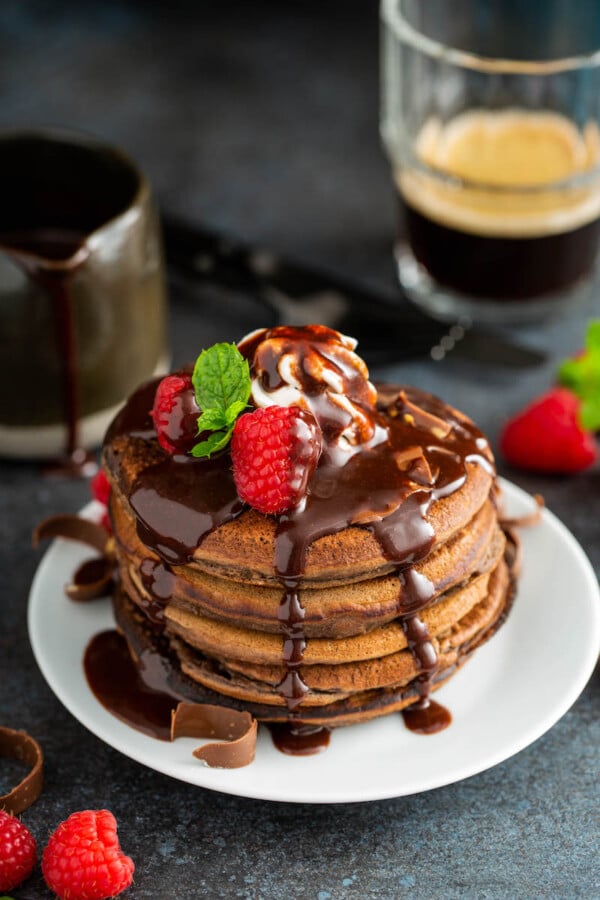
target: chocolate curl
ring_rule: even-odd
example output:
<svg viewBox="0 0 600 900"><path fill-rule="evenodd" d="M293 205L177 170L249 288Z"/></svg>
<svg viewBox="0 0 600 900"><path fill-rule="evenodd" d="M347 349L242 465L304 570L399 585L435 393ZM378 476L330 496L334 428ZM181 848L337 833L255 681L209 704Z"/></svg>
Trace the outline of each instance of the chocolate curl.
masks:
<svg viewBox="0 0 600 900"><path fill-rule="evenodd" d="M226 768L239 768L251 763L255 756L257 733L257 721L249 713L208 704L180 702L171 717L171 741L181 737L215 738L224 742L206 744L193 751L194 757L205 762L209 767Z"/></svg>
<svg viewBox="0 0 600 900"><path fill-rule="evenodd" d="M509 529L537 526L541 520L542 510L544 509L545 503L543 496L537 493L533 498L536 504L535 509L530 513L517 517L510 518L501 516L499 517L500 523L504 528Z"/></svg>
<svg viewBox="0 0 600 900"><path fill-rule="evenodd" d="M33 532L32 538L34 547L38 546L41 540L59 537L80 541L91 546L104 555L111 555L112 547L112 539L104 527L96 523L72 514L62 514L49 517L37 525Z"/></svg>
<svg viewBox="0 0 600 900"><path fill-rule="evenodd" d="M24 762L30 766L31 770L23 780L7 794L0 796L0 808L14 815L21 813L34 803L40 796L43 786L43 755L40 745L24 731L18 731L0 726L0 757L15 759Z"/></svg>
<svg viewBox="0 0 600 900"><path fill-rule="evenodd" d="M72 583L68 584L65 589L67 596L72 600L78 602L84 602L106 596L114 589L114 561L105 556L86 561L79 566L74 575Z"/></svg>
<svg viewBox="0 0 600 900"><path fill-rule="evenodd" d="M63 514L50 517L42 521L34 530L32 538L34 547L42 540L60 537L78 541L91 546L100 553L100 557L82 563L75 573L73 581L64 588L67 595L71 600L82 602L105 596L110 592L114 583L114 540L104 527L94 522L72 514Z"/></svg>
<svg viewBox="0 0 600 900"><path fill-rule="evenodd" d="M431 432L436 437L440 439L446 438L452 429L452 424L423 409L408 399L404 391L401 391L395 403L396 415L400 414L408 424L412 424L417 428ZM389 411L393 418L394 404L392 404L392 409Z"/></svg>

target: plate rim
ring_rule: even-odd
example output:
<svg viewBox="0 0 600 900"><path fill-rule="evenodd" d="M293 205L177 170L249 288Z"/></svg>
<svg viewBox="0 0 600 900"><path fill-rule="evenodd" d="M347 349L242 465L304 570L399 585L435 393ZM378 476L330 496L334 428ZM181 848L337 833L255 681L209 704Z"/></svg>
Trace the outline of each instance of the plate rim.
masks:
<svg viewBox="0 0 600 900"><path fill-rule="evenodd" d="M172 770L174 763L161 758L149 760L145 754L132 749L118 735L107 735L103 726L84 710L60 688L38 637L36 613L43 581L55 563L56 545L73 543L62 539L53 541L39 562L30 587L27 611L28 634L34 657L43 677L59 701L75 719L99 739L128 758L155 771L193 786L235 796L266 801L333 805L337 804L371 802L416 794L454 784L481 773L509 759L536 741L558 722L574 704L592 676L600 651L600 587L590 560L573 534L552 511L545 507L541 510L542 520L555 530L574 556L589 589L589 621L587 651L573 680L560 698L545 714L520 733L518 739L487 754L480 764L473 765L472 761L452 767L445 776L435 769L429 778L422 778L416 786L394 787L373 791L354 783L343 797L338 791L298 792L292 787L287 795L275 796L258 783L252 788L239 785L233 771L197 766L198 781ZM529 493L505 478L498 478L509 504L513 498L520 504L535 502ZM78 513L93 518L99 514L99 505L93 500ZM128 731L139 733L116 718L97 701L97 708ZM218 783L211 783L211 774L225 772L228 780L218 779ZM333 746L327 753L335 752ZM290 759L281 754L282 760Z"/></svg>

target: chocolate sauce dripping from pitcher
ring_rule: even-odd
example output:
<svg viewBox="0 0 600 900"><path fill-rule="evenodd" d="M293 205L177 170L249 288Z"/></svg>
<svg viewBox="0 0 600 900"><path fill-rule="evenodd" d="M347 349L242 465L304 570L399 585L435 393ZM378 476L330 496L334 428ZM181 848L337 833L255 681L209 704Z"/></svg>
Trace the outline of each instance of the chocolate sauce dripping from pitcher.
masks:
<svg viewBox="0 0 600 900"><path fill-rule="evenodd" d="M69 475L84 476L92 475L96 468L90 457L80 446L79 423L81 415L81 395L74 307L72 292L72 279L89 254L84 235L76 231L61 229L37 228L26 231L10 233L0 233L0 247L47 295L55 328L55 339L61 374L64 422L66 430L64 457L47 470Z"/></svg>

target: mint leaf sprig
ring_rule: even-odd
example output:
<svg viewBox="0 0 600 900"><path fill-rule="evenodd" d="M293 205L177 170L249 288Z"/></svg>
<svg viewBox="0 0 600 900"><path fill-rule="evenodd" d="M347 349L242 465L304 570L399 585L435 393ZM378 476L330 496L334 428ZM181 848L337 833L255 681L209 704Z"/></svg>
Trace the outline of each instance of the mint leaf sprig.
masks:
<svg viewBox="0 0 600 900"><path fill-rule="evenodd" d="M197 421L198 434L210 432L208 437L196 444L190 451L195 458L209 458L214 453L224 448L230 441L235 421L248 405L251 389L251 380L248 362L242 355L235 344L218 343L200 353L193 370L192 379L197 403L202 412Z"/></svg>
<svg viewBox="0 0 600 900"><path fill-rule="evenodd" d="M584 351L576 357L565 360L560 366L558 372L558 379L561 384L569 389L581 399L579 419L582 426L586 431L600 431L600 320L593 320L589 323L586 333Z"/></svg>

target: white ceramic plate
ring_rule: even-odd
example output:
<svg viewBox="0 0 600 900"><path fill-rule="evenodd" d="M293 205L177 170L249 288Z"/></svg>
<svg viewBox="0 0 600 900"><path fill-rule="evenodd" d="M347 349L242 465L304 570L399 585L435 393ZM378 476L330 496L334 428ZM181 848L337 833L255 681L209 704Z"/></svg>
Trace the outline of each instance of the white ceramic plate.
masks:
<svg viewBox="0 0 600 900"><path fill-rule="evenodd" d="M69 541L56 540L43 558L32 585L29 603L29 633L35 655L45 679L68 710L95 735L130 758L190 784L240 796L280 801L330 803L373 800L412 794L456 782L506 760L545 733L573 704L591 675L600 650L600 593L592 567L575 539L552 513L545 509L539 526L522 530L524 557L523 574L516 602L506 624L436 696L452 711L453 725L437 735L421 736L407 731L400 714L333 732L329 749L313 757L291 757L276 751L266 730L260 729L255 763L240 770L209 769L190 756L198 740L185 738L170 744L143 735L111 715L97 701L88 686L82 667L83 652L91 636L114 625L108 600L79 605L66 599L63 588L79 561L90 556L90 549ZM533 499L512 484L503 482L509 516L531 512Z"/></svg>

